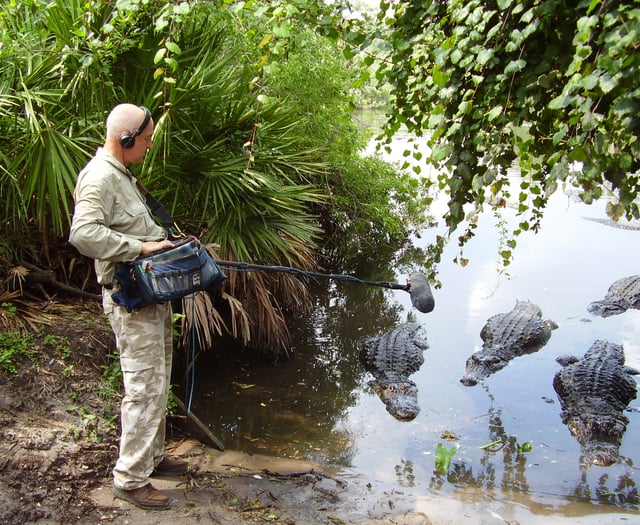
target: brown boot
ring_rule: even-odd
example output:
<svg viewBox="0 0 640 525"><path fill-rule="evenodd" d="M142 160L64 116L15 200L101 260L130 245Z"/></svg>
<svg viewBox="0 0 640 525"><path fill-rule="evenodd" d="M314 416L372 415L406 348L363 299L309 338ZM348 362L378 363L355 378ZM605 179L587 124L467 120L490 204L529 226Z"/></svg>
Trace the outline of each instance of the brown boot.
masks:
<svg viewBox="0 0 640 525"><path fill-rule="evenodd" d="M166 456L155 468L151 475L153 476L174 475L181 475L187 473L188 469L188 464L187 462L175 457Z"/></svg>
<svg viewBox="0 0 640 525"><path fill-rule="evenodd" d="M150 482L144 486L136 489L128 490L120 489L114 486L113 490L116 497L131 503L138 507L147 510L161 510L168 509L171 505L171 500L161 492L156 489Z"/></svg>

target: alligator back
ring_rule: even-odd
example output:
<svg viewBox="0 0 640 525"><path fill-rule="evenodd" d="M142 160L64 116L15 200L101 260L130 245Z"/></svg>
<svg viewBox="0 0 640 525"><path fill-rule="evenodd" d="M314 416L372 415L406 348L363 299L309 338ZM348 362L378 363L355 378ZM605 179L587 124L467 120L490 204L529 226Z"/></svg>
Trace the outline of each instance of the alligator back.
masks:
<svg viewBox="0 0 640 525"><path fill-rule="evenodd" d="M616 281L610 286L604 298L599 301L592 302L587 308L590 313L603 317L607 317L623 313L629 309L640 309L640 275L622 278Z"/></svg>
<svg viewBox="0 0 640 525"><path fill-rule="evenodd" d="M365 368L375 375L394 374L406 377L417 371L424 362L423 351L428 348L425 331L418 323L406 323L394 329L379 336L367 339L360 354L360 360Z"/></svg>
<svg viewBox="0 0 640 525"><path fill-rule="evenodd" d="M538 349L547 342L551 334L549 323L543 320L541 309L536 305L528 301L517 301L512 311L495 315L488 319L481 331L480 336L484 343L482 348L501 347L508 347L515 353L521 353L532 347Z"/></svg>
<svg viewBox="0 0 640 525"><path fill-rule="evenodd" d="M424 362L423 351L428 348L426 333L418 323L406 323L380 336L370 338L366 340L358 357L366 370L372 373L374 380L369 383L385 405L388 412L398 420L411 420L415 418L419 411L417 400L417 386L408 377L419 369Z"/></svg>
<svg viewBox="0 0 640 525"><path fill-rule="evenodd" d="M505 367L512 358L525 354L535 352L545 345L551 335L551 330L557 326L551 321L542 319L542 312L538 306L528 301L517 301L513 311L497 314L491 317L483 327L480 333L483 345L481 350L471 355L466 361L465 374L459 381L468 386L473 386L479 381Z"/></svg>
<svg viewBox="0 0 640 525"><path fill-rule="evenodd" d="M580 444L585 458L588 462L598 465L609 465L617 461L620 445L629 420L622 412L636 396L637 388L636 381L630 376L639 372L624 365L624 351L622 345L615 344L602 340L596 340L582 358L557 358L564 367L554 375L553 388L558 395L562 409L561 416L563 422Z"/></svg>

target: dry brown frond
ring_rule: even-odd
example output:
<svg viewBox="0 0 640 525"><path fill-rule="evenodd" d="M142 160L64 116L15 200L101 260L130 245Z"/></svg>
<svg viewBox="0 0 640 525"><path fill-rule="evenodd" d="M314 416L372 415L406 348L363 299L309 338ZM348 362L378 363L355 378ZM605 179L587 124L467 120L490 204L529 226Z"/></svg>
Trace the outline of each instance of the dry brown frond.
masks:
<svg viewBox="0 0 640 525"><path fill-rule="evenodd" d="M48 312L52 309L52 303L48 301L43 302L29 301L21 298L21 292L17 291L12 293L5 293L0 296L0 324L3 330L10 331L22 331L29 326L32 331L36 331L44 324L51 325L56 321L56 316Z"/></svg>
<svg viewBox="0 0 640 525"><path fill-rule="evenodd" d="M23 284L27 276L31 271L21 265L12 267L8 270L8 274L5 280L8 290L15 292L17 291L19 295L23 293Z"/></svg>
<svg viewBox="0 0 640 525"><path fill-rule="evenodd" d="M304 279L297 275L261 270L249 271L226 269L227 278L218 297L213 299L203 293L207 298L198 299L194 306L183 302L183 312L186 316L182 334L183 340L194 326L202 349L210 348L215 335L227 332L246 346L251 346L267 353L275 355L288 352L290 345L290 336L285 317L284 312L307 313L311 305L310 295ZM312 250L301 245L297 247L296 260L287 260L286 264L296 268L313 271L316 267ZM223 260L217 252L219 246L206 244L207 248L215 260ZM225 253L226 260L232 261L236 260L232 253Z"/></svg>
<svg viewBox="0 0 640 525"><path fill-rule="evenodd" d="M228 303L231 313L231 333L236 340L240 336L245 346L249 344L251 340L251 325L249 317L241 301L223 291L222 290L221 298Z"/></svg>
<svg viewBox="0 0 640 525"><path fill-rule="evenodd" d="M199 292L182 299L182 308L184 316L182 324L182 343L186 345L191 334L191 330L195 330L197 341L198 348L211 348L213 345L213 337L217 334L219 335L228 331L226 324L218 311L214 306L210 295L203 292Z"/></svg>

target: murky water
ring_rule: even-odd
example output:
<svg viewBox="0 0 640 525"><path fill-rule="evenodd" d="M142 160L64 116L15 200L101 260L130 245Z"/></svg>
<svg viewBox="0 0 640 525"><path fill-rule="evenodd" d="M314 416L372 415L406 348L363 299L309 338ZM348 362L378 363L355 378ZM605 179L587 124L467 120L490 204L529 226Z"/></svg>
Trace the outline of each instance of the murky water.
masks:
<svg viewBox="0 0 640 525"><path fill-rule="evenodd" d="M491 214L481 218L477 235L464 250L470 262L464 269L451 261L459 252L455 242L448 247L438 272L443 287L435 291L436 309L428 315L412 310L409 294L340 281L314 283L315 311L306 319L292 320L294 357L277 365L251 362L249 354L222 361L211 352L198 359L193 410L229 448L315 460L340 467L352 490L369 503L353 510L354 519L385 512L390 493L403 509L425 512L435 523L500 523L516 520L520 523L640 523L640 472L635 465L640 463L639 401L633 400L618 463L608 467L583 466L578 444L560 418L560 406L551 382L559 367L555 360L561 354L583 355L596 338L623 344L628 364L640 369L640 310L604 319L588 314L586 305L603 297L612 281L639 273L640 231L619 229L588 219L605 218L603 202L588 207L559 192L551 199L540 233L521 235L508 275L497 271L500 225L514 220L515 212L507 207L498 219ZM393 420L367 383L371 379L357 359L364 338L392 329L409 318L424 324L429 338L423 367L411 377L418 386L421 412L412 423ZM544 316L559 324L547 345L534 354L521 356L477 386L467 387L460 383L467 357L481 346L480 330L491 315L512 310L517 299L532 301L541 307ZM364 279L405 281L411 267L398 263L400 256L363 261L357 275ZM434 456L438 443L458 447L448 474L436 474ZM423 248L443 229L437 227L425 231L414 243ZM499 439L512 444L492 451L481 447ZM532 451L517 454L515 445L531 441ZM436 217L445 208L440 199L433 208Z"/></svg>

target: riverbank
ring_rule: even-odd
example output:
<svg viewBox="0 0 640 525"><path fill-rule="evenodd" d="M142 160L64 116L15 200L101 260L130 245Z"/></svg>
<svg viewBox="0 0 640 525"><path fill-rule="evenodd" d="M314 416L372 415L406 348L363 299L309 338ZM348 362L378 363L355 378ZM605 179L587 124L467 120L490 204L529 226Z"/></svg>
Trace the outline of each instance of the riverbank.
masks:
<svg viewBox="0 0 640 525"><path fill-rule="evenodd" d="M134 523L138 525L222 523L326 524L369 523L431 523L425 515L402 510L394 504L394 494L371 516L372 503L348 493L347 483L334 472L310 462L247 454L231 450L221 451L208 447L171 427L168 453L185 458L191 465L191 472L183 477L153 479L154 486L167 492L173 501L171 509L164 511L144 511L115 498L112 492L111 469L117 457L119 386L113 367L113 336L96 304L89 302L75 305L52 304L31 306L41 314L32 318L31 328L3 344L2 357L15 363L15 373L0 370L0 521L5 525L43 524L52 525L111 523ZM345 497L352 498L345 511Z"/></svg>

